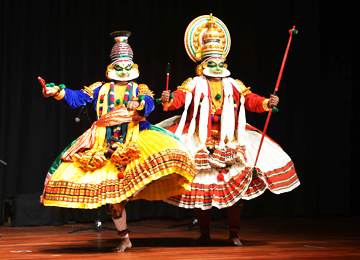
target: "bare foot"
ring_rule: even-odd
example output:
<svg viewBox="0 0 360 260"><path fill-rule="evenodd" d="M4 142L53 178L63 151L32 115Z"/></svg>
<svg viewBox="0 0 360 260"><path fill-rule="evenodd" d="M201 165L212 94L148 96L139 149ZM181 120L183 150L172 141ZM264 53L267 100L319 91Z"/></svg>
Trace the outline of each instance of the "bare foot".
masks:
<svg viewBox="0 0 360 260"><path fill-rule="evenodd" d="M113 249L113 252L116 253L123 252L127 249L132 247L132 245L129 237L125 237L127 238L121 239L121 241L117 247Z"/></svg>
<svg viewBox="0 0 360 260"><path fill-rule="evenodd" d="M202 246L209 245L213 242L212 241L209 234L203 234L191 244L193 245L191 246Z"/></svg>
<svg viewBox="0 0 360 260"><path fill-rule="evenodd" d="M228 240L227 241L228 244L238 246L242 246L242 244L240 240L237 236L230 236Z"/></svg>

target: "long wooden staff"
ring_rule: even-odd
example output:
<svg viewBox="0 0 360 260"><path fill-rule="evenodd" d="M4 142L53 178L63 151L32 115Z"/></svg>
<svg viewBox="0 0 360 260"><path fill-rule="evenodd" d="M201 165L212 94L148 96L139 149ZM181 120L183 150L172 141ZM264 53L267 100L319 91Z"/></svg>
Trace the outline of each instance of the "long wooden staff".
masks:
<svg viewBox="0 0 360 260"><path fill-rule="evenodd" d="M275 88L274 93L274 95L277 95L278 90L281 79L283 72L288 53L290 46L292 38L292 35L294 35L298 34L298 32L295 28L295 24L292 29L289 30L289 34L290 34L287 46L278 77ZM259 147L253 169L254 174L255 173L257 173L257 170L255 169L259 156L262 146L263 142L267 129L271 115L273 109L274 109L274 113L276 108L277 107L273 108L270 108L266 121Z"/></svg>
<svg viewBox="0 0 360 260"><path fill-rule="evenodd" d="M170 63L168 63L166 69L167 76L166 91L168 91L169 80L170 68ZM163 111L168 111L168 102L165 102L163 105Z"/></svg>

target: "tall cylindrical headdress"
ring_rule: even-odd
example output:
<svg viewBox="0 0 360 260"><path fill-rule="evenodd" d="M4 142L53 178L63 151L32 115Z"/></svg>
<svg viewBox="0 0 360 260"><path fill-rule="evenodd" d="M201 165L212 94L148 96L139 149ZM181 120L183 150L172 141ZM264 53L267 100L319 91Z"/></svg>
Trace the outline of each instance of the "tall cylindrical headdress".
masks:
<svg viewBox="0 0 360 260"><path fill-rule="evenodd" d="M110 55L112 61L115 61L121 59L127 59L132 61L133 57L133 52L129 44L128 43L128 39L131 34L131 32L127 31L117 31L110 34L110 36L114 38L115 42Z"/></svg>
<svg viewBox="0 0 360 260"><path fill-rule="evenodd" d="M139 77L138 65L132 61L133 57L133 51L128 43L128 39L132 32L126 31L114 31L110 35L114 40L115 42L110 54L111 62L107 69L106 76L110 79L121 81L126 81L134 79Z"/></svg>
<svg viewBox="0 0 360 260"><path fill-rule="evenodd" d="M219 19L211 14L200 16L191 21L185 32L184 39L185 48L188 55L194 62L202 62L197 68L197 74L202 74L204 69L207 65L207 61L211 59L220 59L224 62L230 50L231 42L230 34L225 24ZM222 75L218 75L224 77L230 75L230 72L225 68Z"/></svg>

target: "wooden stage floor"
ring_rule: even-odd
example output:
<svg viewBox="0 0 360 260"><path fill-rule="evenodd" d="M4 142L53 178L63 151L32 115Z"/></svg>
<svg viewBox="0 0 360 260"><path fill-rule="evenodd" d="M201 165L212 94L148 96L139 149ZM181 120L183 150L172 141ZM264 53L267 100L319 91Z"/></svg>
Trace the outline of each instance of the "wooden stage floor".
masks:
<svg viewBox="0 0 360 260"><path fill-rule="evenodd" d="M128 226L133 247L124 253L112 253L111 249L118 245L118 240L116 231L103 230L99 231L90 230L68 234L69 229L92 226L92 224L65 225L56 227L33 227L19 228L0 226L0 259L141 259L145 260L156 259L212 259L216 260L235 259L360 259L360 218L328 217L317 218L269 218L241 219L241 229L239 236L243 244L243 247L228 246L224 243L228 235L228 230L217 227L211 228L211 234L215 245L204 247L192 247L191 242L198 237L198 227L194 227L189 231L185 231L186 227L168 228L172 224L187 223L191 220L185 220L181 222L155 220L135 222L130 222ZM226 225L226 220L212 221L211 224ZM112 223L106 223L106 227L114 227Z"/></svg>

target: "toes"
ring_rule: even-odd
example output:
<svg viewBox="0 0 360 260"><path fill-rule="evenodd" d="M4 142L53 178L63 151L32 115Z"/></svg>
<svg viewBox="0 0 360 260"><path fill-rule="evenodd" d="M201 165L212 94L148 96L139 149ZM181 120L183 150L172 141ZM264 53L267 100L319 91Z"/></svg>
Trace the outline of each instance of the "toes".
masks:
<svg viewBox="0 0 360 260"><path fill-rule="evenodd" d="M235 237L237 238L229 238L227 242L228 244L238 246L242 246L242 243L239 238Z"/></svg>
<svg viewBox="0 0 360 260"><path fill-rule="evenodd" d="M234 244L237 246L242 246L242 243L238 238L235 242L234 240Z"/></svg>

